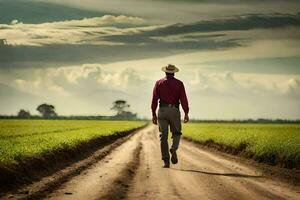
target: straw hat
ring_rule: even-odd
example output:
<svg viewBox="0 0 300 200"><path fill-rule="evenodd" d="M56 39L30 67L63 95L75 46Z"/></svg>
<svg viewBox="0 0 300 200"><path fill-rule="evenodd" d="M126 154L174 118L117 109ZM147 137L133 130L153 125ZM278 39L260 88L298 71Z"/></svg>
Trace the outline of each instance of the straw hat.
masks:
<svg viewBox="0 0 300 200"><path fill-rule="evenodd" d="M179 69L174 65L170 64L166 65L168 66L162 67L162 71L169 73L175 73L179 71Z"/></svg>

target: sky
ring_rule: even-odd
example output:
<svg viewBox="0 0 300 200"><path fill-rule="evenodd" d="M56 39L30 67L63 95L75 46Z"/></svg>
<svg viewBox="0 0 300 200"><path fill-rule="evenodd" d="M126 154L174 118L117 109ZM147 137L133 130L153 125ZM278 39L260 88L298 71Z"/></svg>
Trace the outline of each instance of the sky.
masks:
<svg viewBox="0 0 300 200"><path fill-rule="evenodd" d="M32 114L37 114L36 107L43 102L54 105L59 115L110 115L115 114L110 109L114 100L125 99L131 105L130 110L137 113L139 117L151 117L151 101L153 86L157 80L165 76L160 69L168 64L175 64L180 70L176 75L185 85L190 107L190 117L196 119L228 119L269 118L300 119L300 4L298 0L137 0L82 0L0 0L0 114L12 115L17 113L19 109L29 110Z"/></svg>

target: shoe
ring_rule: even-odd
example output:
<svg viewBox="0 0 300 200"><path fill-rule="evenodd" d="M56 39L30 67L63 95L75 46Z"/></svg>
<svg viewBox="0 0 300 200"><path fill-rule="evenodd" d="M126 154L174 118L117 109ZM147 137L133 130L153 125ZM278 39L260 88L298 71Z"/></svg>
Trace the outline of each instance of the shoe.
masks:
<svg viewBox="0 0 300 200"><path fill-rule="evenodd" d="M170 149L171 156L171 160L172 164L177 164L178 163L178 159L176 151L172 149Z"/></svg>
<svg viewBox="0 0 300 200"><path fill-rule="evenodd" d="M161 167L165 168L169 168L170 167L170 163L166 161L164 161L164 165Z"/></svg>

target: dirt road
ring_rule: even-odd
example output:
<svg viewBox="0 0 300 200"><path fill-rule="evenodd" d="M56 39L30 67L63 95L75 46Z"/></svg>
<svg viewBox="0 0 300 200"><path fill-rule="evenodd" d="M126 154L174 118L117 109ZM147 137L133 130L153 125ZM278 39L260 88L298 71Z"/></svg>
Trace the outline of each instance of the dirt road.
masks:
<svg viewBox="0 0 300 200"><path fill-rule="evenodd" d="M292 187L286 184L264 177L254 168L228 159L221 155L205 151L200 149L190 142L182 140L178 154L180 162L176 165L171 165L171 169L166 169L162 168L162 162L160 156L159 135L155 126L149 126L134 135L127 141L118 147L103 159L93 165L60 185L54 191L46 192L43 199L64 199L81 200L86 199L90 200L97 199L165 199L199 199L203 200L208 199L274 199L299 199L300 193L299 188ZM11 196L12 200L19 196ZM18 198L26 198L26 195Z"/></svg>

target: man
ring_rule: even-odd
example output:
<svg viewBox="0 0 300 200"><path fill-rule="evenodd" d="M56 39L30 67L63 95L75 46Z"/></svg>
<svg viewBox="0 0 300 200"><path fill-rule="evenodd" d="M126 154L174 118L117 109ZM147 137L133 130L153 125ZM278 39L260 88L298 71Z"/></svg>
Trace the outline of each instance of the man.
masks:
<svg viewBox="0 0 300 200"><path fill-rule="evenodd" d="M169 126L172 133L172 145L170 149L171 157L171 161L173 164L177 164L178 160L176 151L179 145L181 134L181 123L179 107L180 102L185 114L184 119L184 123L187 123L189 120L188 112L189 112L188 100L187 99L184 84L179 80L174 77L174 73L178 72L180 70L173 65L169 64L168 66L162 67L162 71L166 72L166 77L163 78L157 81L154 88L151 108L153 117L152 120L154 124L158 123L160 134L160 140L162 160L164 161L163 168L169 168L170 164L170 159L168 141L168 134ZM158 116L156 116L156 111L158 103L159 99L159 107Z"/></svg>

